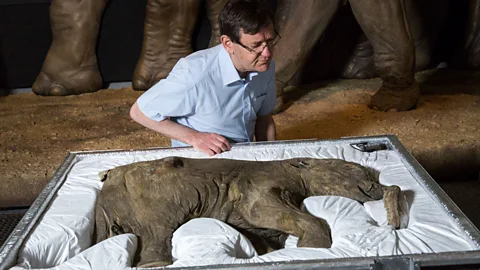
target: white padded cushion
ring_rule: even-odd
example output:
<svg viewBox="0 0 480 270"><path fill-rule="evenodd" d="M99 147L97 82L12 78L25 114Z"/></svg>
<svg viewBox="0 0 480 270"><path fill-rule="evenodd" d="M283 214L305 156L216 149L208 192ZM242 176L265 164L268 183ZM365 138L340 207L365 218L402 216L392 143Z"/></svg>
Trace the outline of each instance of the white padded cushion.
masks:
<svg viewBox="0 0 480 270"><path fill-rule="evenodd" d="M362 204L352 199L336 196L316 196L305 199L303 203L307 211L313 215L326 220L331 229L333 243L331 249L321 248L295 248L298 240L296 236L289 236L284 248L258 257L250 242L240 233L228 225L220 221L207 218L194 219L181 226L174 234L172 241L173 245L173 255L175 259L173 266L183 266L244 263L271 262L288 260L293 257L297 260L304 260L342 257L346 255L351 256L363 256L368 252L364 246L369 247L391 233L393 229L389 226L378 228L375 221L365 210ZM364 238L365 233L371 238Z"/></svg>
<svg viewBox="0 0 480 270"><path fill-rule="evenodd" d="M109 238L87 249L56 267L48 268L37 268L35 269L64 270L69 270L73 269L78 270L89 270L96 269L94 270L111 269L124 269L131 266L131 263L137 247L137 237L133 234L123 234ZM10 269L15 270L26 269L20 265ZM31 267L25 267L28 269Z"/></svg>

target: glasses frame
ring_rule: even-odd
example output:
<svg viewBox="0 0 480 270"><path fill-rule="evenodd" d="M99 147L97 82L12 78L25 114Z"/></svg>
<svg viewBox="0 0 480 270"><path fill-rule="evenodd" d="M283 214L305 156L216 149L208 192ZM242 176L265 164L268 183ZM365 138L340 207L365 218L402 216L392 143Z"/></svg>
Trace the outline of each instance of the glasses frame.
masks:
<svg viewBox="0 0 480 270"><path fill-rule="evenodd" d="M261 44L265 43L265 44L260 52L256 52L255 49L253 49L243 44L238 40L233 42L236 43L251 53L257 55L257 56L262 54L266 47L269 47L268 42L264 42ZM274 42L276 43L272 44L272 49L280 41L281 37L279 33L274 29L275 35L276 33L276 38L279 38ZM259 45L259 47L261 46L263 45Z"/></svg>

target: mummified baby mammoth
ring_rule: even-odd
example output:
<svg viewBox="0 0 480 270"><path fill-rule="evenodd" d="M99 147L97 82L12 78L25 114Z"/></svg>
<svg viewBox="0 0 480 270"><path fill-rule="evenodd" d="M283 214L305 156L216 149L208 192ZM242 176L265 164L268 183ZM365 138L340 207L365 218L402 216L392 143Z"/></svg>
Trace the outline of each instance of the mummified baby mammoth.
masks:
<svg viewBox="0 0 480 270"><path fill-rule="evenodd" d="M298 247L320 247L327 248L331 246L330 230L326 221L301 211L300 205L306 197L318 195L333 195L347 197L362 202L384 198L389 223L398 228L400 221L398 200L401 188L394 186L384 187L372 175L368 169L358 164L337 159L310 159L306 158L264 162L221 159L191 159L175 157L171 157L158 160L131 164L100 173L104 185L96 204L96 242L121 233L132 233L138 236L139 244L134 260L134 265L148 267L172 264L171 249L171 239L175 230L190 219L198 217L208 217L218 219L246 232L248 236L264 239L266 243L276 243L281 247L287 233L299 237Z"/></svg>

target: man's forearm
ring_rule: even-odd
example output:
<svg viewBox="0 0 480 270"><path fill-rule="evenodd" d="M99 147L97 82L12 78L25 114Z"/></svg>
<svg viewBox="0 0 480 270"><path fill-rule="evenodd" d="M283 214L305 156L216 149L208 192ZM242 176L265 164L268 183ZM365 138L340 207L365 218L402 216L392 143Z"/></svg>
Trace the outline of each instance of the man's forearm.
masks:
<svg viewBox="0 0 480 270"><path fill-rule="evenodd" d="M266 115L264 116L258 116L257 119L255 127L255 133L256 141L274 141L276 138L276 131L275 126L272 115Z"/></svg>
<svg viewBox="0 0 480 270"><path fill-rule="evenodd" d="M193 139L198 132L190 128L176 123L168 119L159 122L151 119L146 116L142 113L138 107L136 102L132 107L130 111L130 115L133 120L146 127L159 133L172 139L186 143L191 145Z"/></svg>

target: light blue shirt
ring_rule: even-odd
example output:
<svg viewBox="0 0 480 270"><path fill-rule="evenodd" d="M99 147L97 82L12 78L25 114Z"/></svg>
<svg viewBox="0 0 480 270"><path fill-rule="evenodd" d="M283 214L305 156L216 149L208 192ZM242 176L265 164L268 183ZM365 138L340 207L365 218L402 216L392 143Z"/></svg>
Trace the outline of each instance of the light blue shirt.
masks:
<svg viewBox="0 0 480 270"><path fill-rule="evenodd" d="M140 111L152 120L161 121L168 118L177 123L191 128L200 132L212 132L223 136L232 142L248 142L253 140L257 115L269 115L276 105L275 68L273 60L266 72L250 72L245 79L241 79L227 51L220 45L211 48L199 51L179 60L167 78L160 81L139 97L137 101ZM172 146L186 146L186 144L172 139Z"/></svg>

